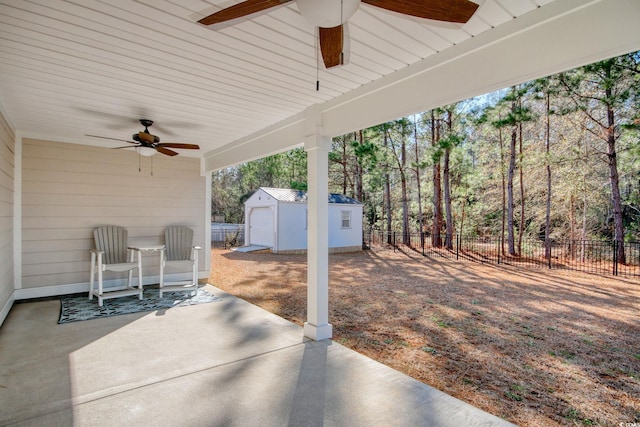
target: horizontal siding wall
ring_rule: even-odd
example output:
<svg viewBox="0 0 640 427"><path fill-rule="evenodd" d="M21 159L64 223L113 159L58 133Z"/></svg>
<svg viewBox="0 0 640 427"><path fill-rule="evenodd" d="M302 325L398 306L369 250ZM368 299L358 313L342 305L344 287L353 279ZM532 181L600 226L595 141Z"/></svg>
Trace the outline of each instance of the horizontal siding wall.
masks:
<svg viewBox="0 0 640 427"><path fill-rule="evenodd" d="M113 150L104 148L39 140L24 139L23 144L22 243L23 289L83 283L89 282L90 257L89 250L94 247L93 228L103 225L118 225L128 229L130 244L162 244L165 226L184 225L194 229L194 243L208 250L209 242L205 242L204 206L206 179L200 176L200 159L177 156L172 158L159 154L149 158L140 156L133 150ZM145 276L158 276L159 256L150 253L143 258ZM123 276L111 272L105 279L116 279ZM204 257L201 253L199 270L204 270Z"/></svg>
<svg viewBox="0 0 640 427"><path fill-rule="evenodd" d="M0 314L9 302L14 290L14 266L13 245L14 241L13 234L14 183L15 161L14 151L15 147L15 135L3 116L0 113ZM0 324L4 320L2 315L0 318Z"/></svg>

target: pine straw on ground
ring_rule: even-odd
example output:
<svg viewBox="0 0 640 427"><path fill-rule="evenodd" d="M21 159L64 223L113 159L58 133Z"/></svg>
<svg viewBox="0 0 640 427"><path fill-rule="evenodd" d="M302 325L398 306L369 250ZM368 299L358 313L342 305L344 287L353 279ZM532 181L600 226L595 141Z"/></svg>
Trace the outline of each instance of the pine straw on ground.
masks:
<svg viewBox="0 0 640 427"><path fill-rule="evenodd" d="M571 272L540 269L527 270L432 258L375 247L367 252L330 255L330 321L333 325L335 341L484 410L523 426L592 425L616 426L640 421L640 284L637 280L606 278ZM214 249L212 253L211 284L300 325L306 320L306 257L302 255L246 254Z"/></svg>

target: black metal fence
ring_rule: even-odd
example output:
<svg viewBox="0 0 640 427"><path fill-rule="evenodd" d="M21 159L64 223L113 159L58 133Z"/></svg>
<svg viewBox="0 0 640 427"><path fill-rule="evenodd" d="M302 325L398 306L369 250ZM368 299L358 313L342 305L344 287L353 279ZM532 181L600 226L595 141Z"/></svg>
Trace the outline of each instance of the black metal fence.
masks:
<svg viewBox="0 0 640 427"><path fill-rule="evenodd" d="M396 250L411 249L425 256L439 257L451 259L465 259L476 262L511 265L532 268L567 269L597 274L640 278L640 243L621 243L613 241L578 240L554 240L550 242L548 256L544 241L533 239L523 239L520 254L508 256L507 243L500 238L491 236L485 237L453 236L450 242L443 236L438 240L428 233L411 233L404 236L399 232L389 232L377 230L364 231L363 244L365 248L374 245L390 245ZM625 263L618 259L618 249L620 244L624 245Z"/></svg>

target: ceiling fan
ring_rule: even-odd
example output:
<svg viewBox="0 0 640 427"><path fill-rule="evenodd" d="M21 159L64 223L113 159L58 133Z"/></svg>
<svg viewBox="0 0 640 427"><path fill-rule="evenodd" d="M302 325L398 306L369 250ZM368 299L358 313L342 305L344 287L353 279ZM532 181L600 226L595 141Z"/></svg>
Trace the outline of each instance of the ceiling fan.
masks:
<svg viewBox="0 0 640 427"><path fill-rule="evenodd" d="M335 67L344 64L344 25L359 7L361 1L366 4L402 14L427 19L458 23L466 23L476 11L479 5L469 0L295 0L301 14L311 23L318 28L319 42L325 68ZM223 23L247 17L284 5L294 0L247 0L216 12L197 21L204 25L211 25Z"/></svg>
<svg viewBox="0 0 640 427"><path fill-rule="evenodd" d="M171 148L182 149L200 149L199 145L195 144L173 143L160 143L160 137L151 134L148 129L154 122L148 119L140 119L139 122L145 127L144 131L140 131L132 135L133 141L94 135L87 135L85 136L127 142L136 145L132 145L117 147L113 149L134 148L141 156L152 156L158 152L170 156L177 156L179 153L170 149Z"/></svg>

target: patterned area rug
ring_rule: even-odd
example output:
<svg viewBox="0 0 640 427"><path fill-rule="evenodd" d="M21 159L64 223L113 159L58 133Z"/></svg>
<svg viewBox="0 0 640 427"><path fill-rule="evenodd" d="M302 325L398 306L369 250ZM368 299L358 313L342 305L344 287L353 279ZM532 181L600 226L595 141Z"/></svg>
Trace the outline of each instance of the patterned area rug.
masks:
<svg viewBox="0 0 640 427"><path fill-rule="evenodd" d="M129 296L104 300L102 308L98 306L97 297L90 300L86 294L62 297L59 324L133 313L150 311L221 301L223 300L200 287L196 295L192 296L187 292L164 292L163 298L159 298L157 288L145 288L143 292L143 301L139 300L137 296Z"/></svg>

